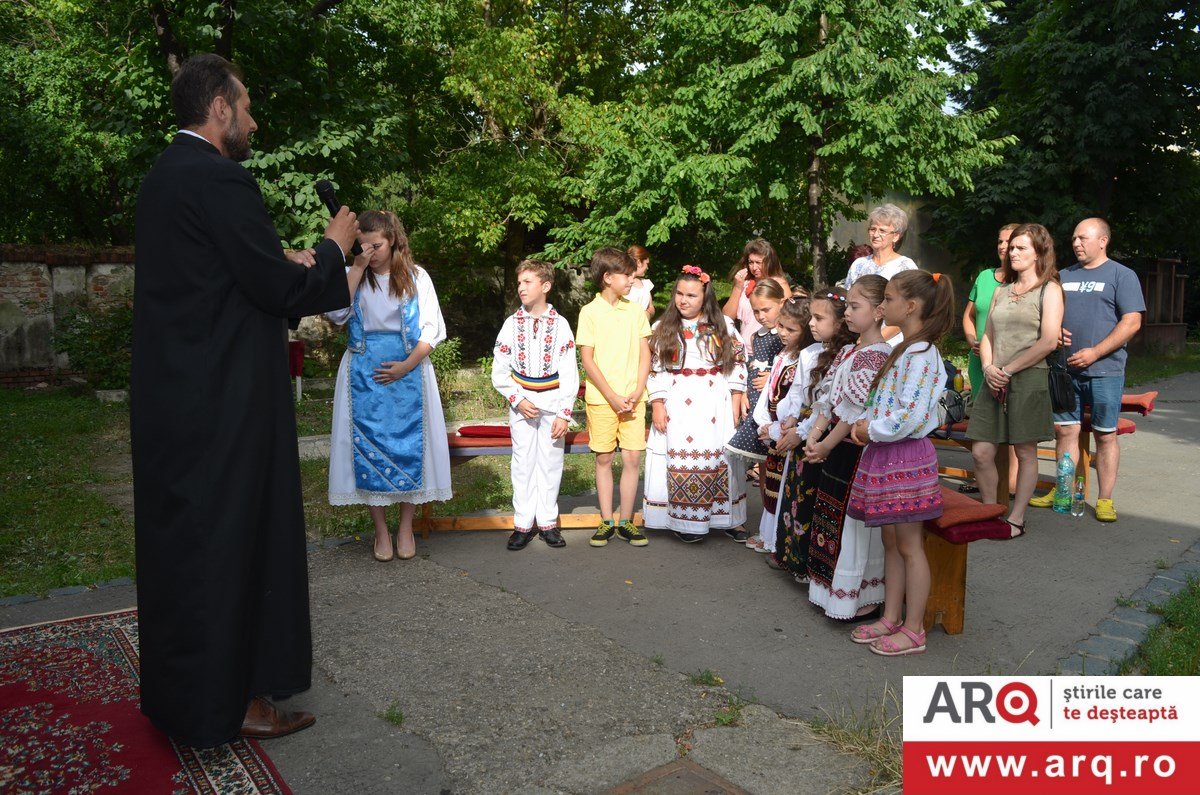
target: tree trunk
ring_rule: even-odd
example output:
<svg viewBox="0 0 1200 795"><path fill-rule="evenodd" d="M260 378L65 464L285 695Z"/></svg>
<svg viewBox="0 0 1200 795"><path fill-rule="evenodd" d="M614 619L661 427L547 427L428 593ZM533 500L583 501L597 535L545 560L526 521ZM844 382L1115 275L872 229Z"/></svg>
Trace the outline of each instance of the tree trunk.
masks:
<svg viewBox="0 0 1200 795"><path fill-rule="evenodd" d="M172 77L177 73L187 55L187 51L175 36L170 23L169 13L162 2L153 2L149 9L159 46L160 51L166 60L167 66Z"/></svg>
<svg viewBox="0 0 1200 795"><path fill-rule="evenodd" d="M828 245L823 218L821 177L822 161L819 153L824 141L823 135L810 137L811 157L809 165L806 170L810 252L811 252L814 288L828 284L826 262ZM827 39L829 26L828 18L823 12L820 16L817 49L823 48ZM820 104L824 105L823 97Z"/></svg>
<svg viewBox="0 0 1200 795"><path fill-rule="evenodd" d="M812 262L813 282L814 288L828 284L826 263L827 255L827 238L824 227L820 181L821 175L821 159L818 152L823 140L819 137L815 137L811 139L812 155L806 174L808 185L807 197L809 229L809 245Z"/></svg>
<svg viewBox="0 0 1200 795"><path fill-rule="evenodd" d="M232 61L233 41L233 32L235 17L235 0L222 0L221 7L217 20L220 31L220 36L216 48L216 53L227 60Z"/></svg>
<svg viewBox="0 0 1200 795"><path fill-rule="evenodd" d="M518 220L510 218L505 223L507 231L504 242L504 267L503 292L501 303L507 309L510 302L516 294L516 266L524 259L526 243L527 229L524 223Z"/></svg>

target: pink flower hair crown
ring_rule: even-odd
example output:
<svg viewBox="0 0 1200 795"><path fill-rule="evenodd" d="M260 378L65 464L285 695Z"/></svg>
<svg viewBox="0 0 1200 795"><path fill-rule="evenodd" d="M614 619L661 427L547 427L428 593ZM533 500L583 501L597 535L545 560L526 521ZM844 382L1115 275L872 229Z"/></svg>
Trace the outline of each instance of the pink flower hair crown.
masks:
<svg viewBox="0 0 1200 795"><path fill-rule="evenodd" d="M692 265L684 265L680 272L695 276L704 284L708 284L710 282L710 278L709 274L705 273L700 267Z"/></svg>

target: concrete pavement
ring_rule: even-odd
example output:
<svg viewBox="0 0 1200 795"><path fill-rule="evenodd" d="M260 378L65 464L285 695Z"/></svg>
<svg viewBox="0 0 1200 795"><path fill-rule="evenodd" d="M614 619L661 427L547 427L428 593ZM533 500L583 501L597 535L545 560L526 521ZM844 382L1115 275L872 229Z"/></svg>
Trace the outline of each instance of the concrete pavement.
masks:
<svg viewBox="0 0 1200 795"><path fill-rule="evenodd" d="M411 562L375 563L367 540L310 554L315 655L314 689L288 702L320 714L314 729L264 745L296 792L534 793L603 791L689 751L689 757L751 793L857 791L870 785L868 765L822 742L796 720L863 713L899 691L904 674L1048 674L1118 608L1115 599L1137 593L1162 569L1196 557L1193 548L1200 537L1198 373L1163 381L1158 409L1122 440L1122 470L1116 496L1120 522L1105 524L1042 510L1030 511L1028 536L1011 542L977 542L971 546L965 632L955 637L932 631L927 655L882 659L847 641L847 626L829 621L807 603L806 590L766 568L763 557L718 536L689 547L659 532L640 550L614 539L605 549L587 547L588 530L564 531L569 546L555 551L536 540L520 554L506 551L504 533L445 533L419 544L421 557ZM133 606L133 588L125 586L0 608L0 627ZM715 718L735 697L762 705L743 707L740 727L716 727ZM708 669L725 678L725 688L694 685L686 675ZM587 509L592 497L563 499L564 510ZM399 727L378 716L391 707L405 716Z"/></svg>

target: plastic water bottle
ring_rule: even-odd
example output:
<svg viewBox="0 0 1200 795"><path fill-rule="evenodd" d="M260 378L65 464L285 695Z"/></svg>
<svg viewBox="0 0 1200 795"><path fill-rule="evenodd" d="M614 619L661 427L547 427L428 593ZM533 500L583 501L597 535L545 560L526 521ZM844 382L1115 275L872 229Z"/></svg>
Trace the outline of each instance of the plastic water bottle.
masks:
<svg viewBox="0 0 1200 795"><path fill-rule="evenodd" d="M1071 514L1075 517L1081 517L1084 515L1085 493L1084 478L1081 474L1076 480L1075 488L1071 508Z"/></svg>
<svg viewBox="0 0 1200 795"><path fill-rule="evenodd" d="M1072 483L1075 474L1074 465L1069 452L1065 452L1058 462L1057 468L1056 485L1052 509L1058 513L1065 514L1070 513L1072 505Z"/></svg>
<svg viewBox="0 0 1200 795"><path fill-rule="evenodd" d="M965 384L963 376L961 372L957 372L954 376L953 381L953 390L960 393L965 389Z"/></svg>

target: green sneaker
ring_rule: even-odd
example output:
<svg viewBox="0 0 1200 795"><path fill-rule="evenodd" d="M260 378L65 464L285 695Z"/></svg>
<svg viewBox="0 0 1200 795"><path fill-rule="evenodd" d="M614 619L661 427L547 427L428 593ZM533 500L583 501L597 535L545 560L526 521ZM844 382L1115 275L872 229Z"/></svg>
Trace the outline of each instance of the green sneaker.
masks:
<svg viewBox="0 0 1200 795"><path fill-rule="evenodd" d="M602 520L598 526L596 531L590 539L589 544L594 547L600 547L605 546L616 531L616 527L611 520L607 521Z"/></svg>
<svg viewBox="0 0 1200 795"><path fill-rule="evenodd" d="M644 546L648 545L649 541L642 531L631 521L626 520L620 523L617 527L617 533L632 546Z"/></svg>

